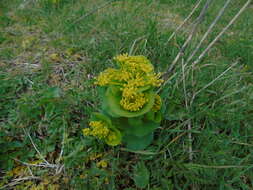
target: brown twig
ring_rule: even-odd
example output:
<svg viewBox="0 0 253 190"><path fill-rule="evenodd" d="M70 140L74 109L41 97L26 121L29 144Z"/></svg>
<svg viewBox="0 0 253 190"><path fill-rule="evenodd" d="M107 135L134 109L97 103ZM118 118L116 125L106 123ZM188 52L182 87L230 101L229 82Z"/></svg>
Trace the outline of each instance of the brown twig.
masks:
<svg viewBox="0 0 253 190"><path fill-rule="evenodd" d="M189 120L187 124L188 133L189 147L189 160L192 161L193 159L192 141L192 135L191 131L192 129L191 124L191 120ZM185 82L185 67L186 65L184 63L184 59L182 59L182 65L181 63L182 68L183 82L183 87L185 102L185 106L187 111L189 111L189 107L188 102L187 94Z"/></svg>
<svg viewBox="0 0 253 190"><path fill-rule="evenodd" d="M191 60L197 52L201 46L204 41L210 33L211 32L213 28L221 17L225 11L225 10L231 1L232 0L227 0L226 2L219 12L217 16L211 24L210 26L202 38L197 46L194 50L191 55L190 55L185 63L187 65Z"/></svg>
<svg viewBox="0 0 253 190"><path fill-rule="evenodd" d="M197 95L207 88L211 86L213 84L224 75L237 64L238 64L238 61L234 63L228 68L218 76L209 83L195 93L193 94L190 104L191 106L193 102Z"/></svg>
<svg viewBox="0 0 253 190"><path fill-rule="evenodd" d="M27 177L19 178L11 180L13 181L11 182L6 185L0 187L0 189L5 189L9 187L15 186L23 182L23 181L30 180L41 180L41 178L33 176L29 176Z"/></svg>
<svg viewBox="0 0 253 190"><path fill-rule="evenodd" d="M191 12L185 19L176 29L171 35L168 39L166 43L170 43L169 42L176 34L185 24L191 17L197 9L202 1L203 0L199 0L194 7Z"/></svg>
<svg viewBox="0 0 253 190"><path fill-rule="evenodd" d="M248 0L238 12L232 19L228 24L227 26L222 29L222 30L216 37L208 46L200 55L193 63L193 66L200 62L200 61L206 54L210 49L217 41L227 30L235 21L248 6L252 1L253 0Z"/></svg>
<svg viewBox="0 0 253 190"><path fill-rule="evenodd" d="M166 78L167 78L167 75L173 70L179 59L184 53L185 50L195 33L199 24L203 21L205 15L209 6L213 0L207 0L200 13L193 26L189 35L187 39L184 43L182 47L180 49L177 55L170 66L168 70L164 73L163 77Z"/></svg>

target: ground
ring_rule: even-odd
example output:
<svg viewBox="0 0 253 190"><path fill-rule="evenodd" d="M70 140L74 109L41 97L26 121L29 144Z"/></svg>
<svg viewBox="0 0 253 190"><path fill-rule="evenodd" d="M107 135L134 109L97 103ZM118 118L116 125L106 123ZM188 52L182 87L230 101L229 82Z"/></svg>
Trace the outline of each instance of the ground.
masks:
<svg viewBox="0 0 253 190"><path fill-rule="evenodd" d="M144 150L134 152L126 149L122 146L111 147L98 140L84 137L82 131L87 125L91 113L99 108L100 102L97 88L94 84L94 77L106 68L113 66L113 57L122 53L147 56L154 65L157 72L165 72L171 64L190 32L190 28L200 12L200 7L193 16L169 42L170 36L189 14L197 1L193 0L119 0L111 2L107 0L21 0L1 0L0 5L0 143L0 189L97 189L119 190L147 189L154 190L181 189L242 189L247 190L253 188L252 156L253 138L253 86L252 82L253 58L253 12L252 2L236 21L211 49L201 62L192 67L182 67L181 59L167 77L166 82L159 91L163 101L162 111L163 119L161 126L155 132L155 138L151 146ZM204 20L200 25L185 52L184 57L188 56L197 44L224 3L224 0L218 0L210 5ZM212 32L204 42L195 58L233 17L247 0L232 2Z"/></svg>

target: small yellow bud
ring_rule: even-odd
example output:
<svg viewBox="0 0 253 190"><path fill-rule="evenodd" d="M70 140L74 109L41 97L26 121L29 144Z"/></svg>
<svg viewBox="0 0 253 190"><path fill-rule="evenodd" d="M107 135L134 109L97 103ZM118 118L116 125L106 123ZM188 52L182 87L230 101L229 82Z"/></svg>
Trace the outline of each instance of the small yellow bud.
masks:
<svg viewBox="0 0 253 190"><path fill-rule="evenodd" d="M109 163L104 160L99 161L96 165L97 167L102 168L107 168L108 164Z"/></svg>
<svg viewBox="0 0 253 190"><path fill-rule="evenodd" d="M88 128L84 128L86 129L83 129L83 134L86 136L90 135L90 131L92 131Z"/></svg>
<svg viewBox="0 0 253 190"><path fill-rule="evenodd" d="M155 102L152 108L152 111L156 112L160 110L161 109L162 101L161 97L158 95L156 95L155 98Z"/></svg>

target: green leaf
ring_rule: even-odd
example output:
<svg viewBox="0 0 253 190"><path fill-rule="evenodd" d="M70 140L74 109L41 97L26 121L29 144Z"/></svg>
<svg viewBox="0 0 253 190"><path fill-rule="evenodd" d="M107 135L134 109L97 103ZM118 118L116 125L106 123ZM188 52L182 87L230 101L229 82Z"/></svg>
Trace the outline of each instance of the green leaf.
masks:
<svg viewBox="0 0 253 190"><path fill-rule="evenodd" d="M151 89L145 92L148 101L140 111L132 112L126 110L122 108L120 104L121 96L121 92L119 88L120 87L110 86L107 90L103 102L104 106L103 107L107 113L111 115L113 117L136 117L144 114L148 112L152 107L154 103L154 100L155 94L153 91L153 89Z"/></svg>
<svg viewBox="0 0 253 190"><path fill-rule="evenodd" d="M106 87L98 87L98 94L101 99L103 99L104 96L107 89Z"/></svg>
<svg viewBox="0 0 253 190"><path fill-rule="evenodd" d="M48 88L45 92L44 91L43 98L57 98L61 97L61 93L62 93L61 89L58 87L50 87L52 88Z"/></svg>
<svg viewBox="0 0 253 190"><path fill-rule="evenodd" d="M126 147L131 150L135 151L137 150L141 150L145 149L148 145L150 145L153 139L153 133L151 133L145 136L139 137L134 135L126 134L125 135L123 138L123 142L126 143Z"/></svg>
<svg viewBox="0 0 253 190"><path fill-rule="evenodd" d="M105 93L107 91L102 91L102 90L100 91L104 92L102 98L102 111L107 114L115 118L119 117L119 116L110 110L109 103L108 101Z"/></svg>
<svg viewBox="0 0 253 190"><path fill-rule="evenodd" d="M105 115L98 112L93 112L92 115L91 120L94 121L102 121L106 122L109 126L110 127L112 128L112 123L110 119L110 118Z"/></svg>
<svg viewBox="0 0 253 190"><path fill-rule="evenodd" d="M14 166L14 160L13 159L9 159L8 158L7 163L4 163L6 164L2 167L7 170L11 170Z"/></svg>
<svg viewBox="0 0 253 190"><path fill-rule="evenodd" d="M125 118L121 117L122 118L114 118L110 119L112 120L113 125L117 126L118 129L124 131L129 128L128 119L129 118Z"/></svg>
<svg viewBox="0 0 253 190"><path fill-rule="evenodd" d="M147 120L152 120L150 121L154 120L155 114L153 111L149 111L149 112L145 114L145 116Z"/></svg>
<svg viewBox="0 0 253 190"><path fill-rule="evenodd" d="M44 104L49 102L53 100L56 100L60 98L62 94L62 90L58 87L53 87L49 88L44 91L42 96L39 102L40 104Z"/></svg>
<svg viewBox="0 0 253 190"><path fill-rule="evenodd" d="M134 169L134 179L135 185L139 188L144 188L148 185L149 181L150 174L148 169L146 167L144 163L145 162L141 162L139 163L138 163L136 167Z"/></svg>
<svg viewBox="0 0 253 190"><path fill-rule="evenodd" d="M129 118L128 121L129 125L126 130L126 133L137 136L137 137L141 137L147 135L152 132L158 127L159 127L159 124L152 121L146 121L138 120L133 118Z"/></svg>
<svg viewBox="0 0 253 190"><path fill-rule="evenodd" d="M149 111L149 112L145 114L145 118L148 120L154 121L156 123L160 123L162 119L162 116L161 111L156 112L152 111Z"/></svg>
<svg viewBox="0 0 253 190"><path fill-rule="evenodd" d="M119 145L121 143L122 137L121 133L120 131L116 129L112 129L112 132L111 130L108 136L109 136L109 137L105 139L105 141L108 145L113 146ZM110 139L110 137L109 139L110 135L114 135L115 137L114 139Z"/></svg>
<svg viewBox="0 0 253 190"><path fill-rule="evenodd" d="M161 111L157 111L159 112L155 112L155 116L153 121L157 123L160 123L162 119L162 115Z"/></svg>
<svg viewBox="0 0 253 190"><path fill-rule="evenodd" d="M142 126L143 124L143 122L142 117L135 117L131 118L128 118L128 123L129 125L134 127L137 126Z"/></svg>

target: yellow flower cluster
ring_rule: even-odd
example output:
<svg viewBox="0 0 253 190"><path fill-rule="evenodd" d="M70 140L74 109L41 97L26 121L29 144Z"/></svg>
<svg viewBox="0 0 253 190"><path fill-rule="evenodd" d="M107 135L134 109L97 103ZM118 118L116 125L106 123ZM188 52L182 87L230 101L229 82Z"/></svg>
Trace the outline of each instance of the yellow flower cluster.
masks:
<svg viewBox="0 0 253 190"><path fill-rule="evenodd" d="M97 81L95 83L101 86L105 86L112 83L114 78L115 78L115 73L116 75L117 70L112 68L109 68L105 70L106 71L101 72L97 79Z"/></svg>
<svg viewBox="0 0 253 190"><path fill-rule="evenodd" d="M139 111L147 101L147 97L146 99L144 93L140 93L136 95L129 98L130 97L125 97L123 96L120 102L120 104L125 110L134 111Z"/></svg>
<svg viewBox="0 0 253 190"><path fill-rule="evenodd" d="M92 136L96 137L100 139L103 139L107 137L109 133L109 130L105 122L99 121L91 121L89 124L90 128L87 128L83 129L83 134L86 136Z"/></svg>
<svg viewBox="0 0 253 190"><path fill-rule="evenodd" d="M113 59L119 64L119 69L109 68L102 72L97 78L96 84L100 86L116 85L119 86L122 93L122 98L120 104L125 110L132 111L137 111L141 109L148 101L144 93L140 92L140 88L145 87L148 89L152 87L156 87L160 86L163 80L159 79L161 75L160 73L156 74L154 70L153 66L147 58L143 56L130 56L127 54L123 54L118 56Z"/></svg>
<svg viewBox="0 0 253 190"><path fill-rule="evenodd" d="M107 141L110 142L112 142L116 140L117 138L116 134L114 132L110 132L107 137Z"/></svg>
<svg viewBox="0 0 253 190"><path fill-rule="evenodd" d="M161 97L158 95L156 95L155 98L155 102L152 108L152 111L156 112L160 110L161 109L162 101Z"/></svg>
<svg viewBox="0 0 253 190"><path fill-rule="evenodd" d="M108 162L104 160L102 160L97 163L96 164L97 167L100 168L107 168L108 164Z"/></svg>
<svg viewBox="0 0 253 190"><path fill-rule="evenodd" d="M101 140L105 140L107 144L114 146L119 144L120 142L120 138L121 137L117 136L117 132L114 130L110 129L107 123L103 121L91 121L89 124L90 128L87 128L83 129L83 134L86 136L93 136Z"/></svg>

